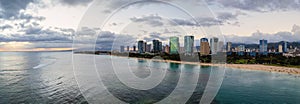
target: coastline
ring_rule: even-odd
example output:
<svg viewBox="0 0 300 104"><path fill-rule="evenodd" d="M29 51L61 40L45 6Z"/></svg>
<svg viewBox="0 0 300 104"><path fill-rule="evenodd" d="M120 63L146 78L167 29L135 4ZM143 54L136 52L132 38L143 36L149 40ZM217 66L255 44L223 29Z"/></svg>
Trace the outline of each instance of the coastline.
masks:
<svg viewBox="0 0 300 104"><path fill-rule="evenodd" d="M167 62L183 64L199 65L204 66L220 66L224 67L235 68L241 70L254 70L259 71L276 72L282 73L293 74L300 75L300 68L285 67L281 66L274 66L258 64L220 64L206 63L190 62L181 61L167 60L152 59L144 58L128 57L126 58L132 58L144 60L149 60L163 62ZM125 57L123 56L117 56L120 57Z"/></svg>

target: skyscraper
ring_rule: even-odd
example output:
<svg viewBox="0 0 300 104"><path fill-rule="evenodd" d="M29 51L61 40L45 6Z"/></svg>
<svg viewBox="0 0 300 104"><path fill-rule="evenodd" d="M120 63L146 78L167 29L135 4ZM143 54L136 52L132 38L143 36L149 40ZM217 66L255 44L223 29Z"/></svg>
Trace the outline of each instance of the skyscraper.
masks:
<svg viewBox="0 0 300 104"><path fill-rule="evenodd" d="M124 51L125 46L124 48L124 46L120 46L120 52L123 53Z"/></svg>
<svg viewBox="0 0 300 104"><path fill-rule="evenodd" d="M146 52L151 52L151 44L147 44L146 48Z"/></svg>
<svg viewBox="0 0 300 104"><path fill-rule="evenodd" d="M210 39L210 44L211 52L212 54L216 54L218 50L218 45L219 39L215 37L214 37Z"/></svg>
<svg viewBox="0 0 300 104"><path fill-rule="evenodd" d="M278 46L278 52L282 53L283 51L283 47L280 43Z"/></svg>
<svg viewBox="0 0 300 104"><path fill-rule="evenodd" d="M238 48L238 52L245 52L245 45L239 45Z"/></svg>
<svg viewBox="0 0 300 104"><path fill-rule="evenodd" d="M232 42L227 42L226 47L227 52L231 52L232 44Z"/></svg>
<svg viewBox="0 0 300 104"><path fill-rule="evenodd" d="M152 41L153 45L153 51L154 53L158 53L160 51L159 47L160 48L159 40L154 40Z"/></svg>
<svg viewBox="0 0 300 104"><path fill-rule="evenodd" d="M170 48L170 54L178 54L179 52L178 53L180 45L179 44L179 38L177 37L170 37L170 42L169 40L170 44L169 42Z"/></svg>
<svg viewBox="0 0 300 104"><path fill-rule="evenodd" d="M200 48L202 48L200 46L196 46L196 51L199 52L200 52ZM201 42L200 43L201 45Z"/></svg>
<svg viewBox="0 0 300 104"><path fill-rule="evenodd" d="M133 49L134 53L136 50L136 46L134 44Z"/></svg>
<svg viewBox="0 0 300 104"><path fill-rule="evenodd" d="M217 52L223 52L224 49L225 51L224 46L224 42L223 41L219 41L218 43L218 47Z"/></svg>
<svg viewBox="0 0 300 104"><path fill-rule="evenodd" d="M200 41L200 51L201 55L209 55L210 54L210 50L209 43L207 38L201 38Z"/></svg>
<svg viewBox="0 0 300 104"><path fill-rule="evenodd" d="M288 52L288 44L285 40L283 43L283 51L284 53Z"/></svg>
<svg viewBox="0 0 300 104"><path fill-rule="evenodd" d="M170 48L167 44L165 47L165 50L164 50L166 53L170 53Z"/></svg>
<svg viewBox="0 0 300 104"><path fill-rule="evenodd" d="M130 47L128 46L127 45L127 50L125 51L129 52L130 51Z"/></svg>
<svg viewBox="0 0 300 104"><path fill-rule="evenodd" d="M162 42L159 42L159 48L158 46L159 52L162 52L163 46L162 47Z"/></svg>
<svg viewBox="0 0 300 104"><path fill-rule="evenodd" d="M144 42L143 45L143 52L146 52L147 48L147 42Z"/></svg>
<svg viewBox="0 0 300 104"><path fill-rule="evenodd" d="M185 54L192 54L193 53L194 43L194 36L185 36L184 39L184 46Z"/></svg>
<svg viewBox="0 0 300 104"><path fill-rule="evenodd" d="M267 40L261 40L258 42L260 42L259 47L260 49L260 53L267 54L268 50L267 51L268 45L268 44Z"/></svg>
<svg viewBox="0 0 300 104"><path fill-rule="evenodd" d="M145 44L144 46L144 41L140 40L142 41L138 41L138 52L140 53L144 53L145 51L144 52L145 46L144 48Z"/></svg>

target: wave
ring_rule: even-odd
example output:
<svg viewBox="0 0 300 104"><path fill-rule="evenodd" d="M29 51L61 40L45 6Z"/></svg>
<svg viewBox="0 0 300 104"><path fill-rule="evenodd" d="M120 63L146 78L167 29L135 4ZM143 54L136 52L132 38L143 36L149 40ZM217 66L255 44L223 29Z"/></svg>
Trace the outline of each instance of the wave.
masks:
<svg viewBox="0 0 300 104"><path fill-rule="evenodd" d="M37 69L45 67L55 63L56 61L56 59L47 59L46 63L41 63L38 65L33 67L33 69Z"/></svg>

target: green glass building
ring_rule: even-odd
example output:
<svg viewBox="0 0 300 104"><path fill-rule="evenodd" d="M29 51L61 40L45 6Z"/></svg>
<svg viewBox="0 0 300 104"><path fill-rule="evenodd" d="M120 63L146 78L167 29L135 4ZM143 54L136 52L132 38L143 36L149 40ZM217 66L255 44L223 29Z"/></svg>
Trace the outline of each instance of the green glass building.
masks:
<svg viewBox="0 0 300 104"><path fill-rule="evenodd" d="M179 52L178 53L180 45L179 44L179 38L177 37L170 37L169 43L170 42L169 44L170 48L170 54L178 54Z"/></svg>

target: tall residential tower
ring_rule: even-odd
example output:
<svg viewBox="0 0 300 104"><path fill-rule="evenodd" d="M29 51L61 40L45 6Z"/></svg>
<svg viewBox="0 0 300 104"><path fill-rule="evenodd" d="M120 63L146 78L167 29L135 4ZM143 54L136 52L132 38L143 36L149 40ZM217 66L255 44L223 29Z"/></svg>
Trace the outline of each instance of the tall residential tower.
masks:
<svg viewBox="0 0 300 104"><path fill-rule="evenodd" d="M170 37L170 42L169 40L170 44L169 42L170 50L170 54L178 54L179 53L179 49L180 45L179 44L179 38L177 37Z"/></svg>
<svg viewBox="0 0 300 104"><path fill-rule="evenodd" d="M192 54L193 53L194 43L194 36L185 36L184 39L184 46L185 54Z"/></svg>

